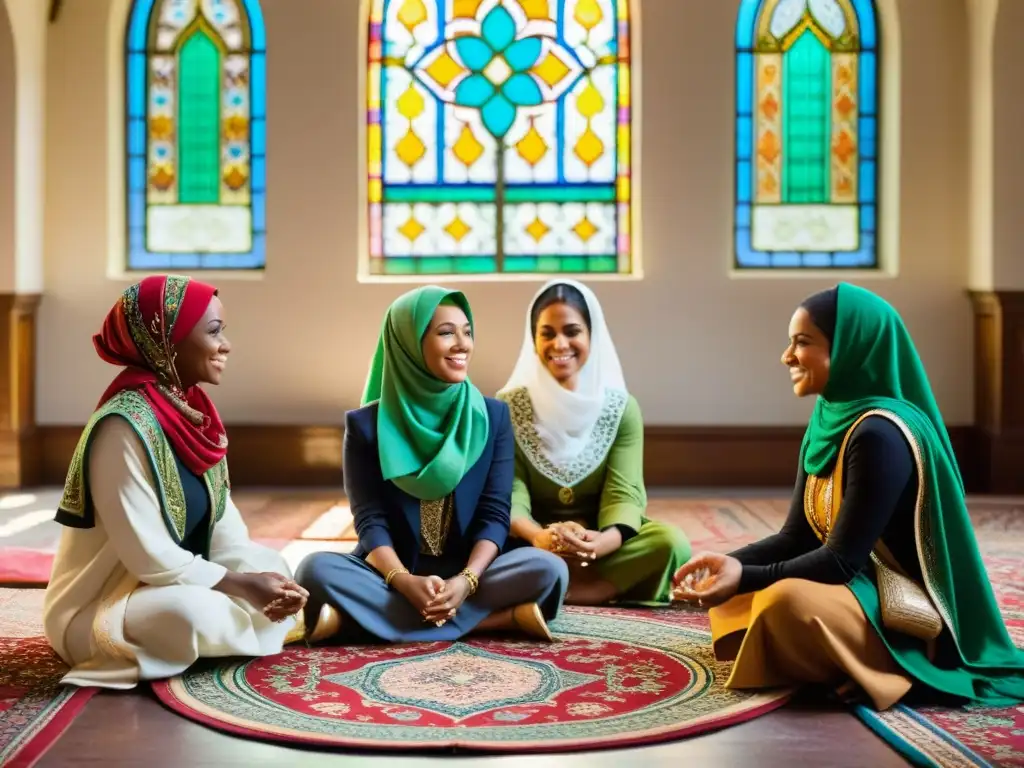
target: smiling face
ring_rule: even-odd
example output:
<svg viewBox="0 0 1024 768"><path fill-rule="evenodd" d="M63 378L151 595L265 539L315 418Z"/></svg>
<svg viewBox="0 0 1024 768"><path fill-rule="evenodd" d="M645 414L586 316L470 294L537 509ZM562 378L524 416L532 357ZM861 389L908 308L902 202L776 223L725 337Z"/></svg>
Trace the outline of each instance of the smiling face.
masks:
<svg viewBox="0 0 1024 768"><path fill-rule="evenodd" d="M590 347L590 332L583 314L575 306L560 300L545 307L538 315L534 335L535 349L544 366L561 385L568 389L575 389L579 373L589 357Z"/></svg>
<svg viewBox="0 0 1024 768"><path fill-rule="evenodd" d="M468 366L474 347L472 327L464 311L459 306L442 304L438 306L423 337L421 346L424 362L428 370L437 378L446 383L455 384L465 381L468 374Z"/></svg>
<svg viewBox="0 0 1024 768"><path fill-rule="evenodd" d="M206 311L187 336L176 345L175 365L182 387L186 390L192 386L203 383L218 385L224 372L228 355L231 349L230 343L225 335L226 319L224 307L219 297L215 296L211 299Z"/></svg>
<svg viewBox="0 0 1024 768"><path fill-rule="evenodd" d="M795 312L790 322L789 329L790 342L783 354L781 360L784 365L788 367L794 393L799 397L822 394L829 380L830 368L830 344L828 338L814 323L809 312L801 306Z"/></svg>

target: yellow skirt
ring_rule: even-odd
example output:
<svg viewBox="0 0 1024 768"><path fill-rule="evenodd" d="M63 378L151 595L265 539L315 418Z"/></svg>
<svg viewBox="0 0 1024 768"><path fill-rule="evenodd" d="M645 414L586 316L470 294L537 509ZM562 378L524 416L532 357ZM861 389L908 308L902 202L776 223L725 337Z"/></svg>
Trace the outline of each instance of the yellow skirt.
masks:
<svg viewBox="0 0 1024 768"><path fill-rule="evenodd" d="M912 681L893 658L863 612L852 592L843 585L827 585L804 580L784 579L761 591L737 596L709 612L714 652L719 661L735 660L726 688L749 689L790 686L805 683L835 685L843 695L858 687L869 697L878 710L888 709L909 691Z"/></svg>

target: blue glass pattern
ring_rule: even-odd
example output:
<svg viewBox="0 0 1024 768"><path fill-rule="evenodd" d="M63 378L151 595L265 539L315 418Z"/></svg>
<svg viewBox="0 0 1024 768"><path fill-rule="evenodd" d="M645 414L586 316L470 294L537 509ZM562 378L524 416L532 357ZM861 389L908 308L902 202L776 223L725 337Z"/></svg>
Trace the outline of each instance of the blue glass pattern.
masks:
<svg viewBox="0 0 1024 768"><path fill-rule="evenodd" d="M249 78L251 179L250 184L250 209L253 229L251 250L241 253L157 253L147 250L145 237L147 132L146 125L148 97L147 69L149 53L149 28L154 13L159 13L161 0L134 0L126 27L125 54L126 118L125 122L127 265L128 271L199 270L253 270L265 268L266 258L266 34L264 20L259 0L239 0L250 39L250 74Z"/></svg>
<svg viewBox="0 0 1024 768"><path fill-rule="evenodd" d="M740 0L735 37L736 47L736 146L734 229L735 266L740 269L821 269L825 268L864 269L877 268L878 132L878 36L876 7L873 0L848 0L856 15L859 28L858 72L858 200L859 234L858 250L847 252L770 252L754 250L752 243L752 209L754 190L753 168L756 164L754 130L755 75L757 23L765 0Z"/></svg>

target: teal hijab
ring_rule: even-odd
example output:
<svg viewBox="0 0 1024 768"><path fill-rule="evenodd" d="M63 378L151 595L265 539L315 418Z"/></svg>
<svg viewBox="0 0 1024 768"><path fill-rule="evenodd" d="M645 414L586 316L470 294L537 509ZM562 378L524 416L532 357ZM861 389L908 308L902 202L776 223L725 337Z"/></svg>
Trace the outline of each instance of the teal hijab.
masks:
<svg viewBox="0 0 1024 768"><path fill-rule="evenodd" d="M450 494L481 455L488 439L489 421L484 395L467 379L457 385L441 381L428 370L422 354L422 341L437 308L443 303L461 307L472 325L472 313L463 293L435 286L424 286L404 294L393 303L385 315L362 400L363 405L379 400L377 423L379 461L384 479L393 481L401 490L420 500L437 500Z"/></svg>
<svg viewBox="0 0 1024 768"><path fill-rule="evenodd" d="M1014 647L1004 624L981 558L966 506L963 483L951 443L920 358L898 312L882 298L865 289L844 283L838 285L835 327L828 384L815 405L802 445L802 463L808 474L823 474L835 460L844 436L863 412L879 408L891 412L908 427L920 448L925 499L917 537L923 556L921 564L925 582L949 628L954 646L932 663L921 641L887 630L882 623L877 586L867 573L860 573L849 585L865 613L899 663L912 677L936 690L988 705L1003 706L1024 700L1024 654ZM946 633L940 636L940 643L949 639Z"/></svg>

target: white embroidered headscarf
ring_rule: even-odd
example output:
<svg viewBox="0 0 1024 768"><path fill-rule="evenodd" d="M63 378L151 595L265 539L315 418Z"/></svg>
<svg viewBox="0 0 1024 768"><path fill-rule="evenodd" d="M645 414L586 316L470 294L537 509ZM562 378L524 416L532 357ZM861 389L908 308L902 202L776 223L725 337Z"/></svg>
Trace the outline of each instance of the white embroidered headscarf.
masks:
<svg viewBox="0 0 1024 768"><path fill-rule="evenodd" d="M536 294L527 309L523 345L516 365L502 392L524 387L528 390L532 403L536 430L548 459L556 465L565 464L578 456L585 448L603 408L607 390L627 391L622 368L599 302L591 290L581 283L568 279L556 279L548 282ZM576 390L570 390L561 386L551 374L537 353L531 321L534 306L541 295L553 285L572 286L584 296L590 318L590 350L588 358L579 373Z"/></svg>

